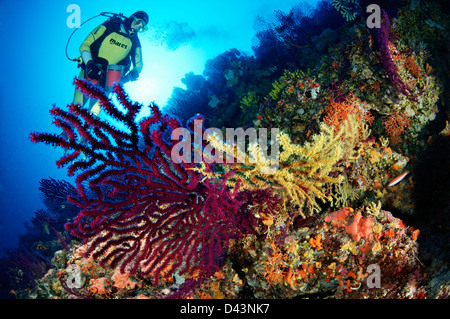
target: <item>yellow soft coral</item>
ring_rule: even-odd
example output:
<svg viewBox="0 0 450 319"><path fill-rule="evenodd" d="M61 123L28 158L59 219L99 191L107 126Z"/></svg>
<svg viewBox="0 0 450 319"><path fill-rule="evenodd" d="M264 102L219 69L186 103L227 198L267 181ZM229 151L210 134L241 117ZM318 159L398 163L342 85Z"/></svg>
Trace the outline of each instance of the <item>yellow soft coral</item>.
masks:
<svg viewBox="0 0 450 319"><path fill-rule="evenodd" d="M225 172L235 171L234 175L227 180L227 186L233 189L236 185L240 185L238 191L270 188L282 198L286 207L290 203L297 205L301 208L307 206L309 214L319 211L320 207L316 201L317 197L323 201L332 200L332 196L327 190L327 184L340 184L344 178L340 175L341 169L337 165L340 161L349 160L356 157L354 150L356 145L363 139L367 138L367 128L361 128L354 115L349 115L347 120L343 121L337 133L333 126L329 126L324 123L320 124L320 133L313 136L311 141L301 145L293 143L288 135L282 132L278 136L279 145L281 150L279 154L278 167L274 168L273 159L268 159L257 143L249 144L247 155L233 145L227 144L213 135L208 138L208 142L215 150L228 155L232 154L237 159L236 163L222 164ZM207 178L220 178L222 174L206 170L203 164L197 170L201 171ZM301 211L301 215L306 216Z"/></svg>

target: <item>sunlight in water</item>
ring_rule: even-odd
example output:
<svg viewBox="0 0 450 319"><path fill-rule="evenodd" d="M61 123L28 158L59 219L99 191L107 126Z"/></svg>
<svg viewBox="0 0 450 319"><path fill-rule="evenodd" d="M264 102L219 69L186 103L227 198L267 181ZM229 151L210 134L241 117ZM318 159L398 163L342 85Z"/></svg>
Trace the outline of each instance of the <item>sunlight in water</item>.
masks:
<svg viewBox="0 0 450 319"><path fill-rule="evenodd" d="M193 72L197 74L202 74L204 66L205 53L202 49L193 47L189 45L177 49L173 51L160 46L143 46L143 58L144 68L139 77L138 81L127 83L125 88L132 100L137 101L144 104L144 108L139 117L143 116L145 112L148 112L147 106L153 101L162 108L170 97L174 86L185 88L181 80L186 73Z"/></svg>

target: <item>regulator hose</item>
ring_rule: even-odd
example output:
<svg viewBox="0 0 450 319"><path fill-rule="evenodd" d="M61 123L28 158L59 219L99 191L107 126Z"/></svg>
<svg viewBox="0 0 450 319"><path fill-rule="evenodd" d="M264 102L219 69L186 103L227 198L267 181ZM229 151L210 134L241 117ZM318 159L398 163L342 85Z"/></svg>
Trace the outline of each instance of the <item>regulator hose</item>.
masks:
<svg viewBox="0 0 450 319"><path fill-rule="evenodd" d="M90 18L85 21L78 27L72 32L68 39L66 43L65 52L67 59L69 59L71 61L78 61L79 59L79 57L71 59L68 54L68 49L69 43L71 39L75 32L85 24L91 20L92 20L100 16L102 16L110 18L116 17L121 19L125 18L124 17L122 13L116 14L118 13L106 12L101 12L101 13Z"/></svg>

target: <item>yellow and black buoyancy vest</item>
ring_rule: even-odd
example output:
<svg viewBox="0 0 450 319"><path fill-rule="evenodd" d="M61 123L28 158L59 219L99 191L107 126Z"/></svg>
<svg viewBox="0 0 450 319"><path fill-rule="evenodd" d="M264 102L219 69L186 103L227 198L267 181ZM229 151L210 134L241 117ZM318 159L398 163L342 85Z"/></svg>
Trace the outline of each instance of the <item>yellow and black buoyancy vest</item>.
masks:
<svg viewBox="0 0 450 319"><path fill-rule="evenodd" d="M105 22L92 31L86 38L80 47L80 53L83 51L87 51L91 53L93 59L99 58L103 58L110 64L116 64L123 65L126 73L130 69L131 63L140 72L142 68L142 62L141 47L139 39L137 35L132 37L120 30L121 19L110 19Z"/></svg>

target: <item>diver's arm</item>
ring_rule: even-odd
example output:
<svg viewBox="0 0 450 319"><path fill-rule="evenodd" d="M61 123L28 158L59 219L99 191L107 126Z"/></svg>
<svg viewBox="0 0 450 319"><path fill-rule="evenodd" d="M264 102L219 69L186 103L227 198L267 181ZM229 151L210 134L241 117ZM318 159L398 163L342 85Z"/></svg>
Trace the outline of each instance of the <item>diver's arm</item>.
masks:
<svg viewBox="0 0 450 319"><path fill-rule="evenodd" d="M123 82L124 83L131 81L135 81L138 79L139 75L143 68L142 57L142 51L140 46L138 46L135 51L135 53L132 60L133 64L133 69L127 73L124 77Z"/></svg>
<svg viewBox="0 0 450 319"><path fill-rule="evenodd" d="M142 51L140 46L136 48L135 56L133 62L134 69L138 74L142 71L143 67L142 56Z"/></svg>
<svg viewBox="0 0 450 319"><path fill-rule="evenodd" d="M92 56L90 52L85 50L81 52L81 57L83 61L87 66L88 62L92 60Z"/></svg>

